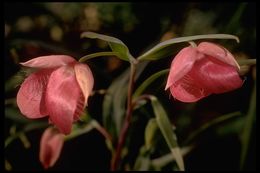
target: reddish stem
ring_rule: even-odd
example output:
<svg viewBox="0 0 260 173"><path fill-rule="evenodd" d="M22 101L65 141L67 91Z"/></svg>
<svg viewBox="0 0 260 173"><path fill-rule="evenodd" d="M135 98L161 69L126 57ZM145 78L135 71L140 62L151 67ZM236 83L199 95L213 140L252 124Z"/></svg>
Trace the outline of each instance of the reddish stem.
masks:
<svg viewBox="0 0 260 173"><path fill-rule="evenodd" d="M132 101L132 95L134 82L135 70L135 65L133 64L131 64L131 68L130 75L128 91L127 107L127 111L123 126L119 137L118 144L116 150L116 152L112 160L111 167L111 171L114 171L119 168L118 167L121 157L121 153L127 134L126 136L131 120L133 108Z"/></svg>

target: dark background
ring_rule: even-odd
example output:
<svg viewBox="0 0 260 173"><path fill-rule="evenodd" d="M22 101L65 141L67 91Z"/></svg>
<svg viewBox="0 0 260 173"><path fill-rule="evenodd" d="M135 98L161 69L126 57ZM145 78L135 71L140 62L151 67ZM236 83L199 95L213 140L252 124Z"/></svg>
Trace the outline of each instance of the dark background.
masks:
<svg viewBox="0 0 260 173"><path fill-rule="evenodd" d="M39 56L51 54L68 54L78 59L87 54L110 49L102 41L80 39L80 34L85 31L92 31L117 37L123 41L129 48L132 55L137 56L153 45L163 40L184 36L204 34L221 33L237 35L240 39L240 44L229 41L219 41L239 58L256 58L256 3L139 3L103 3L4 3L5 36L5 83L13 78L21 68L18 63ZM241 148L237 131L225 135L218 135L214 129L210 129L196 140L200 145L185 158L187 170L239 170L239 160ZM106 147L103 136L95 130L65 143L60 158L51 170L108 170L110 166L110 152ZM254 80L252 76L252 68L246 74L247 80L242 88L227 94L210 96L207 100L203 100L197 103L196 107L190 111L188 128L180 123L181 119L174 117L173 121L184 128L178 131L181 143L187 134L209 120L225 113L239 110L243 113L247 112ZM25 149L21 141L17 139L5 148L5 158L10 162L13 170L43 170L38 158L39 148L39 142L43 129L28 132L27 136L31 144L30 149ZM95 78L95 89L105 89L121 73L126 69L128 64L115 58L99 58L93 60L89 63ZM156 71L168 68L171 61L170 57L149 64L137 83L138 84ZM256 170L256 137L254 125L245 170ZM175 104L169 103L168 94L159 94L168 112L174 111L176 115L181 114L183 109L189 109L187 104L175 102ZM144 127L147 122L147 118L140 118L140 123L135 126L137 130L133 132L136 143L133 147L133 153L137 153L140 146L143 141L143 133ZM101 107L103 96L96 96L92 98L88 109L102 125ZM19 87L15 86L5 85L6 99L15 97ZM8 118L5 118L5 138L9 137L9 132L12 125L16 124L18 129L23 126ZM160 80L155 88L151 88L149 92L163 91ZM205 116L209 112L212 116Z"/></svg>

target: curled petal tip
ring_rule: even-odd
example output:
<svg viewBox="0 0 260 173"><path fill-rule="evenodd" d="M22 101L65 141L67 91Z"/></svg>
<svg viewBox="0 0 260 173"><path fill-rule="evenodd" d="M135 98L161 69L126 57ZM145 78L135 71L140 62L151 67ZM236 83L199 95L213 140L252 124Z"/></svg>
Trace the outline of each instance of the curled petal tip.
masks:
<svg viewBox="0 0 260 173"><path fill-rule="evenodd" d="M69 56L65 55L50 55L48 56L42 56L35 58L32 59L26 62L19 63L21 64L21 65L29 67L38 68L54 68L65 65L75 62L77 61L73 58Z"/></svg>
<svg viewBox="0 0 260 173"><path fill-rule="evenodd" d="M94 78L92 73L88 65L80 63L77 63L74 67L76 78L81 90L83 94L85 99L84 103L84 107L87 106L88 98L91 93L92 90L94 85Z"/></svg>

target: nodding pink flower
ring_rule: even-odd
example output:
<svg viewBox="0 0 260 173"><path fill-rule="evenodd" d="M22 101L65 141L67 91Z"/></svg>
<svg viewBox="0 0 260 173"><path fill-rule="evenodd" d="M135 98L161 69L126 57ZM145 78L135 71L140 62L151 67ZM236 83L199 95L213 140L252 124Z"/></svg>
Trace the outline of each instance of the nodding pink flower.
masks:
<svg viewBox="0 0 260 173"><path fill-rule="evenodd" d="M53 166L55 164L59 157L63 146L64 140L64 135L60 133L59 132L58 130L52 127L48 127L44 132L41 138L40 144L40 148L39 157L40 161L45 169L46 169Z"/></svg>
<svg viewBox="0 0 260 173"><path fill-rule="evenodd" d="M199 100L211 94L217 94L226 92L231 91L238 88L242 86L243 82L240 77L238 72L240 68L238 64L231 53L225 48L212 43L206 42L202 42L196 47L189 46L181 50L172 61L169 75L168 76L167 82L165 90L169 88L173 97L180 101L185 102L194 102Z"/></svg>
<svg viewBox="0 0 260 173"><path fill-rule="evenodd" d="M23 63L20 63L24 66L31 67L38 69L37 71L29 75L22 84L17 95L17 104L22 114L31 119L40 118L47 116L49 116L49 121L57 126L60 131L65 134L70 134L73 122L78 120L83 110L87 104L87 100L93 88L94 82L92 73L88 65L80 63L71 57L64 55L52 55L46 56L38 57Z"/></svg>

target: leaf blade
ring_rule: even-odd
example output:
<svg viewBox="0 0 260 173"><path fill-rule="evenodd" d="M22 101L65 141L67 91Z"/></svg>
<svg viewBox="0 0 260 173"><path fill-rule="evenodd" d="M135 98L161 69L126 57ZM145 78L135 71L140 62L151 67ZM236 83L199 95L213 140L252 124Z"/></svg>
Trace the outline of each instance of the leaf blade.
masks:
<svg viewBox="0 0 260 173"><path fill-rule="evenodd" d="M182 155L180 151L180 148L178 147L177 138L172 128L172 126L169 119L168 118L166 112L158 100L155 96L152 96L150 97L152 105L156 118L159 128L161 131L164 137L169 148L173 155L176 159L176 162L180 170L183 171L185 170L184 165L184 163Z"/></svg>
<svg viewBox="0 0 260 173"><path fill-rule="evenodd" d="M148 60L155 60L160 59L165 57L163 56L170 54L172 51L173 45L177 43L188 42L193 40L206 39L234 39L238 42L239 42L239 38L235 36L227 34L209 34L207 35L200 35L183 37L175 38L162 42L158 44L143 54L137 58L139 61ZM158 56L154 56L157 52L164 50L166 52L163 54Z"/></svg>
<svg viewBox="0 0 260 173"><path fill-rule="evenodd" d="M99 39L108 42L109 45L113 52L117 52L118 54L118 58L119 58L125 61L130 61L128 60L134 59L130 53L128 47L120 40L114 37L109 36L102 34L100 34L92 32L84 32L81 34L81 38L85 38L83 37L94 39Z"/></svg>

